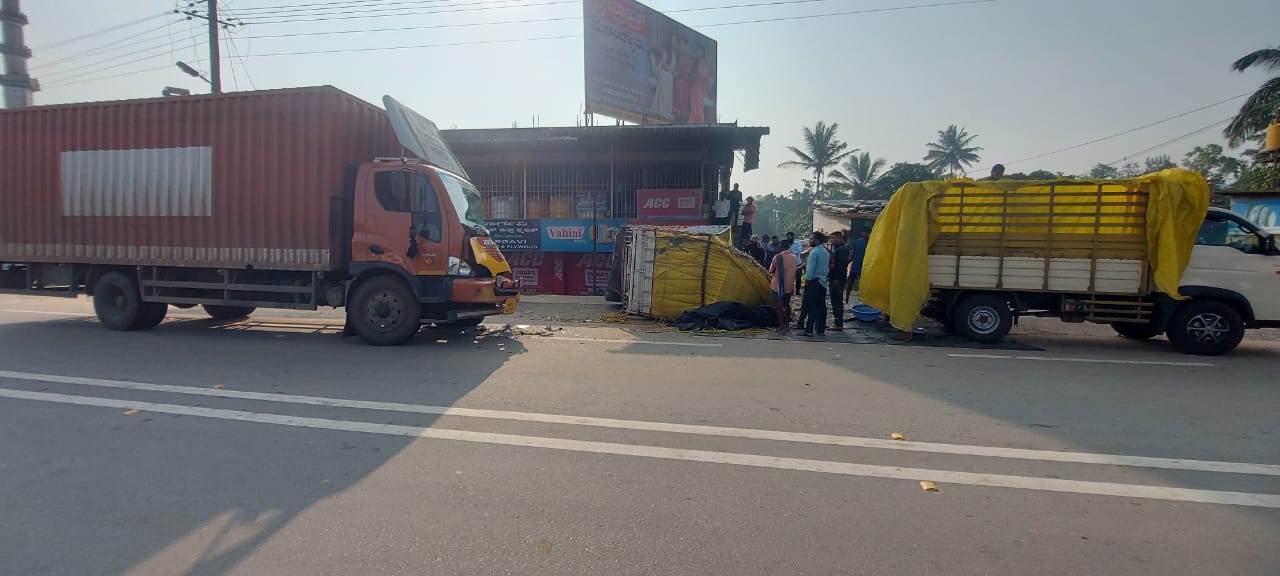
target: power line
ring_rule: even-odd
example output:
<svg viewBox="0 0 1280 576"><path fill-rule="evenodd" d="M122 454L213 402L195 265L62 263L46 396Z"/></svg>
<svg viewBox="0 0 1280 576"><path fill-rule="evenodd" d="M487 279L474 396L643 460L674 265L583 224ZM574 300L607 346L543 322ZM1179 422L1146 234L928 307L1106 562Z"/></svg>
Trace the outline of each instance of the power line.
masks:
<svg viewBox="0 0 1280 576"><path fill-rule="evenodd" d="M161 13L116 25L78 36L34 48L33 51L44 51L49 49L74 43L108 33L124 29L153 20L167 16L168 12Z"/></svg>
<svg viewBox="0 0 1280 576"><path fill-rule="evenodd" d="M582 38L582 34L547 36L428 44L302 51L254 54L259 57L267 57L360 52L480 45L578 38ZM956 2L904 6L889 8L860 10L808 16L802 18L830 17L882 12L910 10L933 7L942 7L994 2L999 0L969 0ZM47 87L60 87L109 79L115 79L165 69L169 66L120 73L109 76L78 79L72 82L54 83ZM780 21L788 21L798 19L795 17L780 17L776 18L703 25L711 26L753 24ZM190 46L184 46L178 49L194 48L197 44Z"/></svg>
<svg viewBox="0 0 1280 576"><path fill-rule="evenodd" d="M153 33L158 31L167 30L172 22L167 22L159 26L133 35L132 41L123 43L109 42L66 56L46 62L41 62L31 68L35 70L39 70L73 60L102 53L112 52L161 38L165 35L154 35Z"/></svg>
<svg viewBox="0 0 1280 576"><path fill-rule="evenodd" d="M130 64L147 60L172 53L172 43L166 41L149 47L136 50L128 56L140 56L140 57L126 62L103 66L101 65L113 63L125 56L114 56L86 63L70 68L48 72L43 77L56 83L58 78L65 76L92 73L119 68ZM179 40L179 42L192 42L193 46L199 45L198 40L202 34L194 34L186 38Z"/></svg>
<svg viewBox="0 0 1280 576"><path fill-rule="evenodd" d="M172 69L172 64L129 72L96 77L80 78L59 83L55 82L46 85L42 84L42 89L49 89L58 88L106 80L111 80L151 72L163 70Z"/></svg>
<svg viewBox="0 0 1280 576"><path fill-rule="evenodd" d="M1248 95L1252 92L1246 92L1208 104L1133 128L1082 143L1062 148L1052 151L1005 163L1008 166L1042 158L1077 149L1130 134L1149 128L1233 101Z"/></svg>
<svg viewBox="0 0 1280 576"><path fill-rule="evenodd" d="M391 9L397 11L390 13L371 13L375 12L383 12L387 10L374 10L320 13L313 14L309 16L322 16L317 18L310 18L294 19L284 18L272 21L266 20L249 20L249 24L274 24L297 23L389 17L428 15L519 8L572 4L577 4L582 0L554 0L550 1L511 5L495 6L484 6L465 8L456 8L444 10L414 11L405 12L400 9ZM499 2L510 2L516 0L497 0L488 2L478 2L474 4L491 4Z"/></svg>
<svg viewBox="0 0 1280 576"><path fill-rule="evenodd" d="M466 45L503 43L578 38L582 38L581 33L572 35L562 35L451 43L442 43L375 47L347 48L257 54L257 56L264 57L363 52L386 50L398 50ZM996 2L1000 0L964 0L960 1L892 7L888 8L868 9L801 16L779 17L731 22L697 25L692 28L755 24L813 18L842 16L930 8L969 5Z"/></svg>
<svg viewBox="0 0 1280 576"><path fill-rule="evenodd" d="M332 2L322 2L288 5L241 8L240 12L251 17L261 16L265 14L303 12L316 9L325 10L332 10L344 8L362 8L382 6L394 6L436 4L449 2L453 0L423 0L379 1L374 2L353 0L344 0Z"/></svg>
<svg viewBox="0 0 1280 576"><path fill-rule="evenodd" d="M249 37L257 39L299 37L384 32L414 31L432 29L516 24L541 23L567 21L580 21L582 16L566 16L564 17L536 18L486 22L438 24L415 26L368 29L327 31L259 35ZM787 5L804 4L818 2L827 2L833 0L776 0L776 1L671 10L664 13L674 13L746 8Z"/></svg>
<svg viewBox="0 0 1280 576"><path fill-rule="evenodd" d="M1123 162L1135 157L1141 156L1169 145L1211 129L1230 121L1235 115L1231 116L1184 134L1131 154L1129 154L1118 160L1113 161L1106 164L1108 166Z"/></svg>

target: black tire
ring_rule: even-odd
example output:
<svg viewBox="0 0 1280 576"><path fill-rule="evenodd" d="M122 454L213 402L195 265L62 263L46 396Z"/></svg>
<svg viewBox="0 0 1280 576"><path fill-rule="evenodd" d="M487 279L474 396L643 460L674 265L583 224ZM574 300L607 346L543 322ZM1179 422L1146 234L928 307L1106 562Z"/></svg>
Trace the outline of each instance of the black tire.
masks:
<svg viewBox="0 0 1280 576"><path fill-rule="evenodd" d="M1125 322L1115 322L1110 325L1119 335L1125 338L1135 340L1146 340L1154 337L1161 332L1153 324L1147 323Z"/></svg>
<svg viewBox="0 0 1280 576"><path fill-rule="evenodd" d="M379 276L366 281L357 288L348 306L348 319L354 331L369 344L377 346L393 346L403 344L412 338L420 329L420 305L413 291L399 278L388 276Z"/></svg>
<svg viewBox="0 0 1280 576"><path fill-rule="evenodd" d="M257 309L254 307L243 306L211 305L207 304L202 306L206 313L213 318L225 320L246 318Z"/></svg>
<svg viewBox="0 0 1280 576"><path fill-rule="evenodd" d="M999 342L1008 334L1012 326L1013 316L1009 305L1003 298L989 294L974 294L964 298L957 304L952 312L952 330L957 334L967 339L981 343L992 344Z"/></svg>
<svg viewBox="0 0 1280 576"><path fill-rule="evenodd" d="M1235 349L1243 338L1245 329L1243 318L1237 310L1226 303L1208 300L1192 300L1181 303L1173 313L1166 334L1175 347L1185 353L1199 355L1220 355Z"/></svg>
<svg viewBox="0 0 1280 576"><path fill-rule="evenodd" d="M164 319L167 314L168 304L164 303L148 302L143 302L138 316L132 329L135 330L146 330L151 329L159 325Z"/></svg>
<svg viewBox="0 0 1280 576"><path fill-rule="evenodd" d="M113 331L128 331L137 329L139 317L143 314L143 306L140 293L134 280L125 273L113 271L103 275L94 286L93 295L95 314L102 325Z"/></svg>

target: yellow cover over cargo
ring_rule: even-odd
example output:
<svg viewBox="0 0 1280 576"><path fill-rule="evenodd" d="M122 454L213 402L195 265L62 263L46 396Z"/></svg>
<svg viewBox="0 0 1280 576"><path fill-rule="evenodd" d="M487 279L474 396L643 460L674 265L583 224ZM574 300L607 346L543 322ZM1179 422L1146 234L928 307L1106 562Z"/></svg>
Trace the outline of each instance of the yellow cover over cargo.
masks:
<svg viewBox="0 0 1280 576"><path fill-rule="evenodd" d="M1157 290L1179 299L1178 286L1209 204L1211 190L1201 174L1181 169L1171 169L1132 179L1080 182L974 181L966 179L909 183L897 190L878 219L869 240L860 287L860 300L889 314L891 323L902 331L911 330L930 294L929 250L941 234L961 237L1000 236L1012 233L1072 238L1144 236L1150 277ZM963 250L963 242L957 242L951 249Z"/></svg>
<svg viewBox="0 0 1280 576"><path fill-rule="evenodd" d="M763 305L768 301L770 286L766 271L750 256L734 249L724 240L716 235L688 233L651 227L634 227L633 239L628 250L638 252L625 256L624 266L632 267L627 277L634 279L633 286L627 288L628 310L666 320L675 319L685 312L718 302L736 302L751 306ZM645 269L652 265L652 282L648 287Z"/></svg>

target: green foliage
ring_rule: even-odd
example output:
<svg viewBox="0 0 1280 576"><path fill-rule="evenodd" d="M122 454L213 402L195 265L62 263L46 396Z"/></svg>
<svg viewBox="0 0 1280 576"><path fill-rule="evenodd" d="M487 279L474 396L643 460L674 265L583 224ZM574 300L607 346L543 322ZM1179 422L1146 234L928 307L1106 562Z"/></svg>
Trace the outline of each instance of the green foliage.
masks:
<svg viewBox="0 0 1280 576"><path fill-rule="evenodd" d="M1243 102L1240 110L1224 130L1224 135L1232 148L1238 147L1245 142L1259 139L1269 124L1280 120L1280 76L1274 76L1266 81ZM1232 64L1232 69L1238 72L1243 72L1256 67L1268 72L1280 72L1280 48L1270 47L1254 51L1241 58Z"/></svg>
<svg viewBox="0 0 1280 576"><path fill-rule="evenodd" d="M940 173L947 172L953 176L957 173L966 174L967 167L977 162L980 158L977 153L983 149L972 145L977 136L968 134L965 128L959 128L953 124L946 129L938 132L938 141L926 144L928 151L924 159L935 172Z"/></svg>
<svg viewBox="0 0 1280 576"><path fill-rule="evenodd" d="M1176 168L1177 164L1173 162L1170 156L1166 155L1159 155L1161 156L1149 157L1144 160L1145 173L1152 173L1171 168Z"/></svg>
<svg viewBox="0 0 1280 576"><path fill-rule="evenodd" d="M1222 190L1235 185L1241 178L1241 173L1246 165L1243 161L1225 154L1222 146L1215 144L1209 144L1204 146L1197 146L1185 155L1182 164L1185 168L1198 172L1203 175L1215 191Z"/></svg>
<svg viewBox="0 0 1280 576"><path fill-rule="evenodd" d="M848 157L840 168L830 171L831 182L827 185L833 188L838 185L849 193L852 199L860 200L876 198L875 185L882 173L887 161L882 158L872 159L870 153L862 152L861 154Z"/></svg>
<svg viewBox="0 0 1280 576"><path fill-rule="evenodd" d="M936 180L941 177L934 169L927 165L915 163L897 163L877 179L873 189L875 195L873 199L888 199L899 188L906 183L932 180Z"/></svg>
<svg viewBox="0 0 1280 576"><path fill-rule="evenodd" d="M827 124L823 121L818 121L812 129L808 127L803 127L804 150L791 146L787 147L796 158L782 163L778 167L805 169L813 173L815 194L818 199L824 198L823 181L827 171L839 165L840 161L858 150L848 149L848 145L837 138L838 123Z"/></svg>
<svg viewBox="0 0 1280 576"><path fill-rule="evenodd" d="M794 232L797 237L803 237L812 225L812 208L815 197L812 180L804 180L802 189L791 191L787 196L772 194L756 197L757 212L754 231L758 233L783 236L789 231Z"/></svg>
<svg viewBox="0 0 1280 576"><path fill-rule="evenodd" d="M1115 179L1120 177L1120 170L1110 165L1099 163L1092 168L1088 175L1089 178L1101 180L1106 179Z"/></svg>
<svg viewBox="0 0 1280 576"><path fill-rule="evenodd" d="M1240 172L1239 180L1232 185L1232 189L1257 191L1270 190L1280 190L1280 164L1256 164L1249 166L1243 166Z"/></svg>
<svg viewBox="0 0 1280 576"><path fill-rule="evenodd" d="M1035 170L1026 174L1021 172L1006 175L1003 179L1010 180L1024 180L1051 181L1060 179L1062 176L1057 173L1045 170Z"/></svg>

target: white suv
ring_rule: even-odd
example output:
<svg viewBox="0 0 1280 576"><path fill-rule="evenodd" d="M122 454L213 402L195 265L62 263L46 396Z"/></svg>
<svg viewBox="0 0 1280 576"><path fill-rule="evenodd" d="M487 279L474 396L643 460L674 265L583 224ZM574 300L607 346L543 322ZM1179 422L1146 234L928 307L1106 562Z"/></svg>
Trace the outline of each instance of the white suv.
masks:
<svg viewBox="0 0 1280 576"><path fill-rule="evenodd" d="M1276 238L1240 216L1223 209L1211 208L1200 230L1189 264L1182 277L1179 291L1190 298L1167 308L1165 333L1177 348L1188 353L1210 355L1222 354L1235 348L1242 339L1246 328L1280 327L1280 252Z"/></svg>

